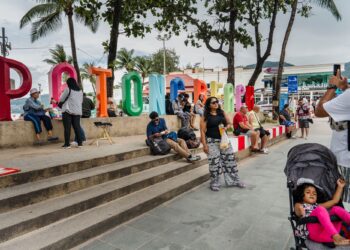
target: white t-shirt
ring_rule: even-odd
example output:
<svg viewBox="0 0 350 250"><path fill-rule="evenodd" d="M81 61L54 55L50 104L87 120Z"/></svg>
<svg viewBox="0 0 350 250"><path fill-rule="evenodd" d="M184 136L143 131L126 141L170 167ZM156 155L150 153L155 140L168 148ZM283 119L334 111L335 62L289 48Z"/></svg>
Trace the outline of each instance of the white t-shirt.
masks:
<svg viewBox="0 0 350 250"><path fill-rule="evenodd" d="M335 122L344 121L350 121L350 89L347 89L345 92L333 99L323 104L323 106L327 113L333 118ZM341 131L333 131L331 141L330 147L332 152L336 155L337 159L339 165L350 168L350 151L348 151L348 144L347 139L348 133L348 129Z"/></svg>

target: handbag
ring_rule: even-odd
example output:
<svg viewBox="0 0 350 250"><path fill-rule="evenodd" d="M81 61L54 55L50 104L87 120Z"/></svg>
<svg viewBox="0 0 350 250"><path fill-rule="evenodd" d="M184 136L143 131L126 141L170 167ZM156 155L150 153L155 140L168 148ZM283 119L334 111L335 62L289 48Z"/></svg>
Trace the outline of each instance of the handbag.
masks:
<svg viewBox="0 0 350 250"><path fill-rule="evenodd" d="M226 132L225 131L222 133L220 145L220 149L224 149L223 150L228 148L229 146L229 139Z"/></svg>
<svg viewBox="0 0 350 250"><path fill-rule="evenodd" d="M62 109L63 105L68 99L70 95L71 91L70 87L69 89L69 92L67 96L64 101L58 103L57 106Z"/></svg>

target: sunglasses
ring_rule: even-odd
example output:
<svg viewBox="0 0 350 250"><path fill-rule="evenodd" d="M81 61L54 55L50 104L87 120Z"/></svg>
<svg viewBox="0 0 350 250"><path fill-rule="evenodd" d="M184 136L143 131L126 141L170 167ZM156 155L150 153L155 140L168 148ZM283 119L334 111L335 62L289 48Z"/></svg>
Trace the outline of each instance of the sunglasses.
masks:
<svg viewBox="0 0 350 250"><path fill-rule="evenodd" d="M210 102L210 104L218 104L219 102L217 100L215 101Z"/></svg>
<svg viewBox="0 0 350 250"><path fill-rule="evenodd" d="M159 120L159 118L157 118L153 119L154 122L158 122Z"/></svg>

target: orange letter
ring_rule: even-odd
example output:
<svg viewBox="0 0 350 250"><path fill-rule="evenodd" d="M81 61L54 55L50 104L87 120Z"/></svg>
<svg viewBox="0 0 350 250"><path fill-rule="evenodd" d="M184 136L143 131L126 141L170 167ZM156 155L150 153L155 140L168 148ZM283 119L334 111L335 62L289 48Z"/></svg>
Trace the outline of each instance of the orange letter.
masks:
<svg viewBox="0 0 350 250"><path fill-rule="evenodd" d="M195 79L194 82L194 102L195 104L198 100L200 94L202 94L204 95L204 99L203 102L205 102L207 98L207 85L204 81L199 79Z"/></svg>
<svg viewBox="0 0 350 250"><path fill-rule="evenodd" d="M111 77L112 73L111 69L102 69L104 68L90 67L89 70L90 74L94 74L97 76L96 87L97 113L97 117L108 117L107 108L107 83L106 81L107 77Z"/></svg>

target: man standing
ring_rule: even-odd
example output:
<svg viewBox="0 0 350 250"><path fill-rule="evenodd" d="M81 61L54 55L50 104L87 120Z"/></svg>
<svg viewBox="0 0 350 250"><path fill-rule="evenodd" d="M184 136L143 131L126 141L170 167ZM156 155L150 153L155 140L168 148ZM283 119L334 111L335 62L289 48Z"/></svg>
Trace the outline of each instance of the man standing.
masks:
<svg viewBox="0 0 350 250"><path fill-rule="evenodd" d="M330 126L333 131L330 146L331 151L335 154L340 168L346 181L346 185L344 189L343 201L350 204L350 193L349 189L350 175L350 135L349 131L350 127L350 93L347 78L340 78L340 71L338 71L336 76L331 76L326 92L317 105L315 115L318 117L330 117L331 119ZM344 92L336 97L336 89L338 88Z"/></svg>

